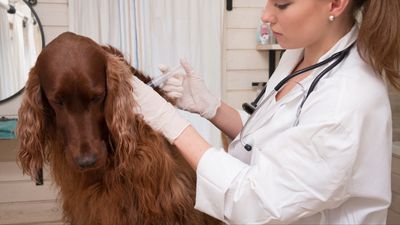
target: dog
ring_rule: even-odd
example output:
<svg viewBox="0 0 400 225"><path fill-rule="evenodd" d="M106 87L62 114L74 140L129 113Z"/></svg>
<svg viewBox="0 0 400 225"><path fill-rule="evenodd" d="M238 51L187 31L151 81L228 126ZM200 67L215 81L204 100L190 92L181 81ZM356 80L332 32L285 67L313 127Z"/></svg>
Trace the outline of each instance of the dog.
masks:
<svg viewBox="0 0 400 225"><path fill-rule="evenodd" d="M35 65L30 71L21 106L18 113L17 135L20 144L17 159L24 173L30 175L33 179L37 179L37 172L45 165L49 166L52 178L59 189L59 197L62 203L64 222L74 225L146 224L191 225L220 224L220 221L194 209L195 195L195 173L173 145L168 142L160 133L152 129L135 110L138 106L134 99L134 91L131 83L133 75L145 82L151 81L148 77L128 64L118 50L109 46L101 46L89 38L67 32L58 36L42 50ZM158 89L159 94L166 96Z"/></svg>

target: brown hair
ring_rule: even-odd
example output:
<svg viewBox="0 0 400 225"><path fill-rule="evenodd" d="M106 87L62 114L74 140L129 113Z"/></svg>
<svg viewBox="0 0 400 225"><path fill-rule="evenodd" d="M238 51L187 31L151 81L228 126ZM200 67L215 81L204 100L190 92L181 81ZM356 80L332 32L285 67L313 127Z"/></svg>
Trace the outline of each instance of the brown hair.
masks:
<svg viewBox="0 0 400 225"><path fill-rule="evenodd" d="M385 78L391 85L400 90L400 18L398 14L400 10L400 0L353 0L353 13L360 12L362 17L357 46L358 44L359 53L366 62L372 66L375 71L385 77Z"/></svg>

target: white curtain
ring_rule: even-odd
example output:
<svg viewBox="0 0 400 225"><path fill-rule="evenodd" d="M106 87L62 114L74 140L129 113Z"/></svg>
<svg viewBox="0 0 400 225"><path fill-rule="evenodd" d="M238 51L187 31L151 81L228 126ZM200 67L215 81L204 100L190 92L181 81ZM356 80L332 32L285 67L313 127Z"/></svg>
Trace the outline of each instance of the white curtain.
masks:
<svg viewBox="0 0 400 225"><path fill-rule="evenodd" d="M8 14L5 9L0 7L0 99L7 98L11 90L7 90L10 88L8 84L7 86L8 78L15 74L11 74L13 65L11 47L10 45L11 41L11 34L9 28Z"/></svg>
<svg viewBox="0 0 400 225"><path fill-rule="evenodd" d="M0 69L0 100L9 97L19 91L24 85L27 79L29 70L35 61L36 59L36 47L33 41L34 30L35 26L30 11L24 2L16 2L14 5L17 12L14 14L8 14L5 9L0 7L0 60L1 64Z"/></svg>
<svg viewBox="0 0 400 225"><path fill-rule="evenodd" d="M135 30L136 25L135 22L136 18L135 11L135 1L117 0L69 0L69 30L75 33L89 37L101 44L113 46L120 50L131 65L137 67L138 63L138 59L136 57L136 50L137 48L135 40L136 31Z"/></svg>
<svg viewBox="0 0 400 225"><path fill-rule="evenodd" d="M144 48L139 53L140 65L143 70L153 75L159 74L157 66L160 64L167 64L173 67L179 64L180 57L186 57L196 71L202 75L208 87L216 96L220 96L221 91L222 51L223 18L224 0L141 0L138 8L141 18L138 31L140 39L138 44ZM221 137L220 132L207 121L199 117L185 112L184 115L206 139L216 146L221 146Z"/></svg>
<svg viewBox="0 0 400 225"><path fill-rule="evenodd" d="M103 44L110 44L121 50L132 65L150 75L155 76L159 75L158 64L165 64L172 66L179 65L179 58L186 57L195 70L199 72L204 78L208 87L216 96L220 96L221 90L223 16L224 0L111 0L107 1L97 0L69 0L70 24L71 31L88 36ZM198 116L183 112L183 116L188 119L201 134L215 146L221 146L221 133L207 121Z"/></svg>

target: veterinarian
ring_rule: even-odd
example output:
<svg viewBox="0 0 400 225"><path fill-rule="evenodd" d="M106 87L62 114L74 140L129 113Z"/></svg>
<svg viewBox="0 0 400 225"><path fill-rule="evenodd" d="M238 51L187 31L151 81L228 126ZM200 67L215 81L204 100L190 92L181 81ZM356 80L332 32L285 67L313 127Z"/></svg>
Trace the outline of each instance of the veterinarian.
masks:
<svg viewBox="0 0 400 225"><path fill-rule="evenodd" d="M182 154L197 172L196 208L229 224L263 224L274 223L323 224L385 224L388 208L391 202L391 190L390 183L392 135L391 112L388 94L388 86L400 87L399 63L400 23L399 19L400 1L396 0L268 0L261 20L270 23L280 45L287 50L267 85L266 89L251 117L247 113L239 112L212 95L205 86L201 76L194 71L187 62L181 62L186 72L184 78L172 77L163 88L171 95L177 97L177 107L198 114L208 119L230 137L234 139L227 151L212 146L203 139L189 123L178 114L177 110L149 87L137 79L133 81L136 99L140 106L140 111L146 121L178 147ZM356 22L355 15L359 10L362 15L362 22ZM278 84L293 73L283 85Z"/></svg>

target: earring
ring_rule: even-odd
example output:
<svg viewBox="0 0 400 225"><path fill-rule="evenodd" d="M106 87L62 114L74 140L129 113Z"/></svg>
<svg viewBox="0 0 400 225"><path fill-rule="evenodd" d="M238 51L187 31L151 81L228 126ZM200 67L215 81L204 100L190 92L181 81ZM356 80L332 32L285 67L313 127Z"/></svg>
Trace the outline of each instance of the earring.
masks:
<svg viewBox="0 0 400 225"><path fill-rule="evenodd" d="M335 16L331 15L328 17L329 21L333 22L335 20Z"/></svg>

